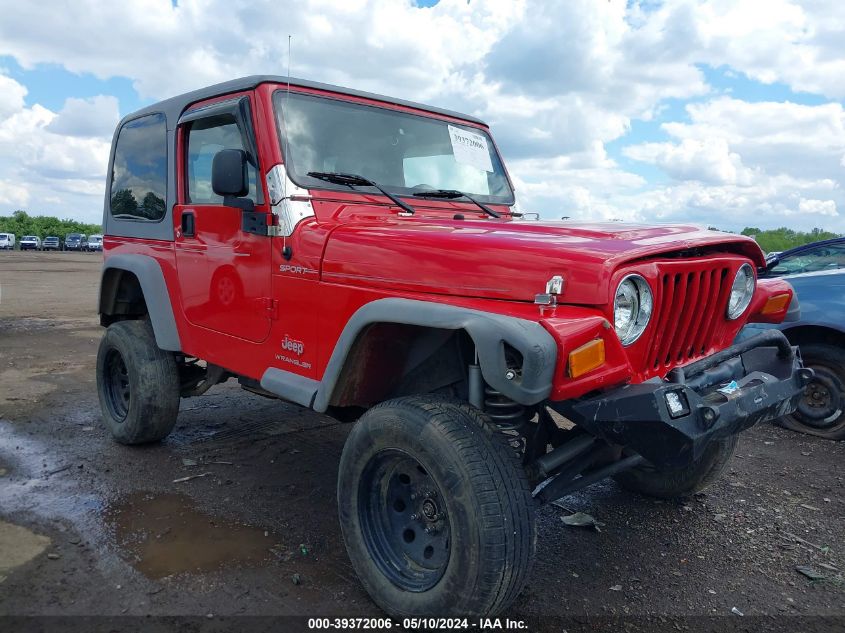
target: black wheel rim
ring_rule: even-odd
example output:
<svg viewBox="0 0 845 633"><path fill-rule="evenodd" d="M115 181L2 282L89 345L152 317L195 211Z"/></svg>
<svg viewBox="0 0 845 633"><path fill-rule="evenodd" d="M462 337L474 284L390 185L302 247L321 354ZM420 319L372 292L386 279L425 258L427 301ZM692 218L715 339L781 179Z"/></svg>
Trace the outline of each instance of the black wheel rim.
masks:
<svg viewBox="0 0 845 633"><path fill-rule="evenodd" d="M405 452L396 450L378 452L366 465L359 484L358 511L364 539L373 560L384 576L403 590L422 593L437 584L446 570L450 556L451 532L445 501L439 488L422 464Z"/></svg>
<svg viewBox="0 0 845 633"><path fill-rule="evenodd" d="M109 411L113 418L120 422L124 421L128 413L131 395L128 371L122 356L117 350L112 349L107 352L104 364L104 369L105 395Z"/></svg>
<svg viewBox="0 0 845 633"><path fill-rule="evenodd" d="M814 378L806 387L794 415L803 423L820 431L838 425L843 412L843 396L841 383L836 376L825 367L814 365L812 367L815 372Z"/></svg>

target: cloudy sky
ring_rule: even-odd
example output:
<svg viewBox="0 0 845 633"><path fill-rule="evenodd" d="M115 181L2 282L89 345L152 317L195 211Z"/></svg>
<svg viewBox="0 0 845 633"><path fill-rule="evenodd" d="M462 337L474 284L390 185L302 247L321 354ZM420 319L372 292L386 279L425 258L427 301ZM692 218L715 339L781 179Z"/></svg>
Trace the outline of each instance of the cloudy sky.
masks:
<svg viewBox="0 0 845 633"><path fill-rule="evenodd" d="M417 100L478 115L490 124L515 180L522 207L545 217L703 223L734 231L745 226L809 228L817 226L845 233L845 3L840 0L529 0L334 0L206 0L38 1L0 0L0 216L17 209L95 221L99 220L110 136L119 117L161 98L241 75L286 72L288 33L293 36L292 75Z"/></svg>

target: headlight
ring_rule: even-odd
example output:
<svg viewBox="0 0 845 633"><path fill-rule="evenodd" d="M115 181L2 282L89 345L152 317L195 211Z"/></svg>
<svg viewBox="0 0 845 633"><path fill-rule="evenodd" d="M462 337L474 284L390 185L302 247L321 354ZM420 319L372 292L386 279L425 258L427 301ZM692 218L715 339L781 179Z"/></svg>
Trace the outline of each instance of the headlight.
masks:
<svg viewBox="0 0 845 633"><path fill-rule="evenodd" d="M653 312L653 297L649 286L643 277L636 275L629 275L622 280L617 288L614 301L614 323L616 333L623 345L630 345L639 338L647 326Z"/></svg>
<svg viewBox="0 0 845 633"><path fill-rule="evenodd" d="M754 272L751 266L746 263L739 268L732 285L727 310L727 315L728 319L733 320L742 315L749 305L752 299L755 288L755 283Z"/></svg>

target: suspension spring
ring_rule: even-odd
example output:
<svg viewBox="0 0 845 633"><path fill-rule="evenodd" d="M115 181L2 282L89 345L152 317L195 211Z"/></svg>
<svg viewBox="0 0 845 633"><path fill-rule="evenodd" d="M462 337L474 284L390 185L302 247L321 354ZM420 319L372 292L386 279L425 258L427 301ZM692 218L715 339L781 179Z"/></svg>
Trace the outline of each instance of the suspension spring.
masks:
<svg viewBox="0 0 845 633"><path fill-rule="evenodd" d="M502 431L519 433L528 422L527 408L488 386L484 388L484 411L493 423Z"/></svg>

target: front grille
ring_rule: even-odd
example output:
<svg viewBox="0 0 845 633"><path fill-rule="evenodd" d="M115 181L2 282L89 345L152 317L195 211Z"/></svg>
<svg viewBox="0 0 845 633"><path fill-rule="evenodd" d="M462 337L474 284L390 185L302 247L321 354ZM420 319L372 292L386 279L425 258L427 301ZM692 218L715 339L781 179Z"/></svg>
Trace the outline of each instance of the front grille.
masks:
<svg viewBox="0 0 845 633"><path fill-rule="evenodd" d="M655 325L646 359L648 370L655 371L683 364L705 355L714 343L717 328L723 320L732 281L729 273L731 268L723 262L717 263L704 262L700 263L688 263L681 268L673 266L668 269L662 267L658 279L656 302L657 309L652 318Z"/></svg>

